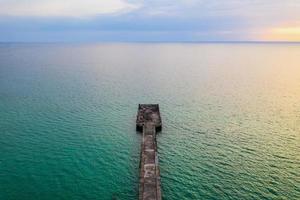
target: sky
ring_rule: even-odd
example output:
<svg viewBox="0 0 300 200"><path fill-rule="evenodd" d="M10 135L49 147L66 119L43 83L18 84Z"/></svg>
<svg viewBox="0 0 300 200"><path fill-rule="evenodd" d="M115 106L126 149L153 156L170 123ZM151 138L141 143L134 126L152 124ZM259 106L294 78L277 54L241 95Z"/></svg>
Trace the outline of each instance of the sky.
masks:
<svg viewBox="0 0 300 200"><path fill-rule="evenodd" d="M300 0L0 0L0 42L99 42L104 41L127 42L170 42L177 41L181 42L224 41L300 41Z"/></svg>

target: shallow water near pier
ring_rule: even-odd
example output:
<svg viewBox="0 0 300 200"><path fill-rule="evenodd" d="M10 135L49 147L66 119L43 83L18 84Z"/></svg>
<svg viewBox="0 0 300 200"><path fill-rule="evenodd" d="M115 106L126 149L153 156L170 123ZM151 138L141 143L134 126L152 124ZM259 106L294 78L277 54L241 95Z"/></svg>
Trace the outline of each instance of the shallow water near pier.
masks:
<svg viewBox="0 0 300 200"><path fill-rule="evenodd" d="M197 43L192 44L32 44L2 43L0 47L0 200L31 199L51 200L56 199L68 199L135 200L138 196L139 159L141 136L135 132L135 120L138 103L159 103L163 122L163 130L157 137L158 142L163 198L167 200L210 199L223 200L236 199L281 199L296 200L300 198L300 44L244 44L240 43L212 44Z"/></svg>

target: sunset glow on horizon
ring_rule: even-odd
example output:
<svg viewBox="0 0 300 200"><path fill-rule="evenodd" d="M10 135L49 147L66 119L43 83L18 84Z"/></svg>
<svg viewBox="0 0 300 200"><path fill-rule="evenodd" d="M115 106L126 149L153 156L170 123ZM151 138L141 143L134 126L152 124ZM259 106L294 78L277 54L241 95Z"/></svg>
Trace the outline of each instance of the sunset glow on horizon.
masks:
<svg viewBox="0 0 300 200"><path fill-rule="evenodd" d="M129 0L27 0L13 1L9 0L0 0L0 42L11 42L15 41L30 42L74 42L118 41L128 42L137 41L184 42L213 41L293 41L300 42L300 0L288 0L284 1L278 0L250 1L226 0L167 0L163 1L151 0L147 1Z"/></svg>
<svg viewBox="0 0 300 200"><path fill-rule="evenodd" d="M263 40L272 41L292 41L290 42L296 41L300 41L300 25L296 25L294 26L285 26L272 28L267 31L266 32L263 38Z"/></svg>

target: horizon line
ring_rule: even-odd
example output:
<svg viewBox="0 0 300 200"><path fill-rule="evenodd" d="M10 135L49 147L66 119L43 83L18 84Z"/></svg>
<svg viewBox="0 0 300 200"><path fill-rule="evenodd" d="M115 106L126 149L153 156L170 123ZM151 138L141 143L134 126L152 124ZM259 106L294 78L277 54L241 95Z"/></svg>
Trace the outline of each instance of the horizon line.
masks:
<svg viewBox="0 0 300 200"><path fill-rule="evenodd" d="M193 41L179 41L181 40L167 41L160 40L154 41L149 40L133 41L125 41L119 40L121 41L116 40L112 40L102 41L98 40L100 41L0 41L0 44L15 43L50 43L48 44L55 43L63 43L68 44L68 43L72 44L81 43L300 43L300 41L260 41L262 40L255 41L243 40L239 40L225 41L221 40Z"/></svg>

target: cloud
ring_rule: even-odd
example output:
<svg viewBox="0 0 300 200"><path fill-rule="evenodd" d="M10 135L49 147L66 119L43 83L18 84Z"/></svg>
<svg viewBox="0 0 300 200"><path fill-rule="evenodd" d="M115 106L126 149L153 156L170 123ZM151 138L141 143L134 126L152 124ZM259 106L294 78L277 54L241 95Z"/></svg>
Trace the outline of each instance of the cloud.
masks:
<svg viewBox="0 0 300 200"><path fill-rule="evenodd" d="M31 17L29 16L42 17L90 17L99 15L104 14L111 14L119 12L122 13L131 11L138 8L138 4L131 4L126 2L122 0L0 0L0 15L9 16L24 16Z"/></svg>
<svg viewBox="0 0 300 200"><path fill-rule="evenodd" d="M47 40L53 35L57 36L54 40L60 35L63 40L68 37L75 41L89 40L92 38L96 41L112 40L113 41L134 41L138 40L151 41L155 40L164 41L172 40L177 41L222 40L260 40L270 30L275 27L288 26L285 24L299 24L300 20L300 0L237 0L51 0L0 0L0 41L7 40L11 37L16 36L10 40L26 38L39 38ZM299 33L292 34L298 37ZM276 35L287 35L281 33Z"/></svg>

